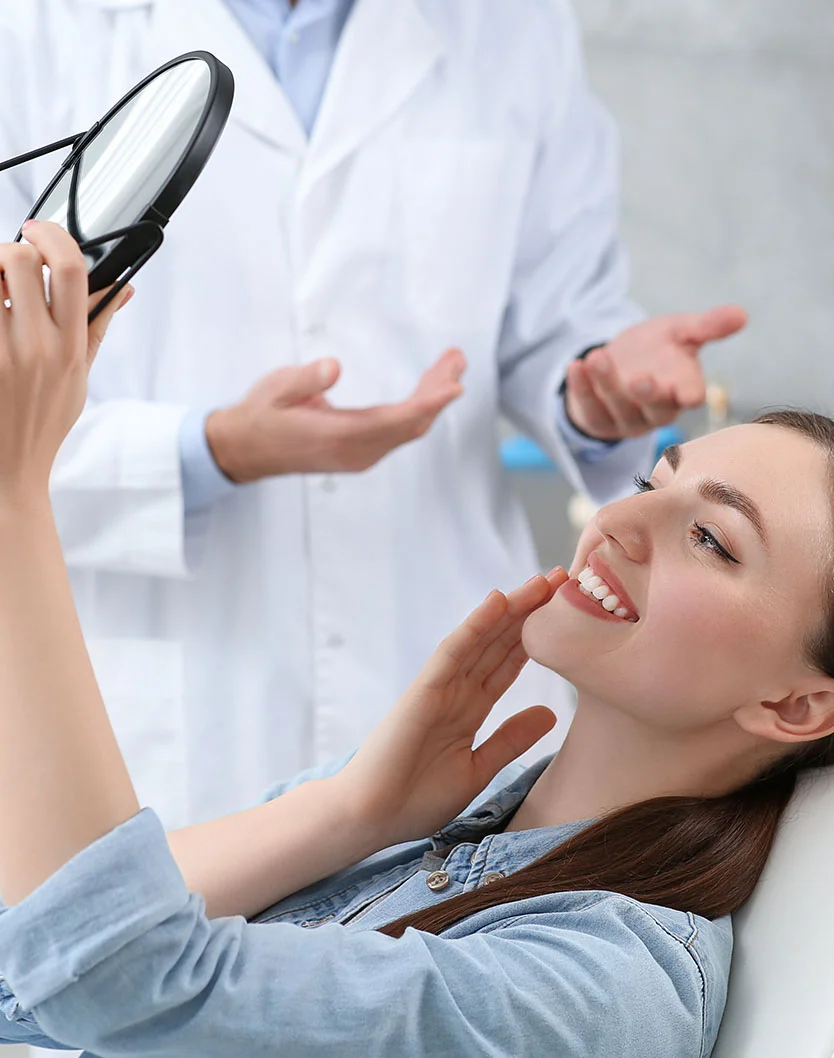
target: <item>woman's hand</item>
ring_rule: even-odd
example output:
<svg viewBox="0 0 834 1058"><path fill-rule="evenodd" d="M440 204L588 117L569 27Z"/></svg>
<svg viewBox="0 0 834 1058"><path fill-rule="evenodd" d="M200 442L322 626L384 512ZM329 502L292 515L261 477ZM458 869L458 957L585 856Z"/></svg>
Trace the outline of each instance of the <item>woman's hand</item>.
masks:
<svg viewBox="0 0 834 1058"><path fill-rule="evenodd" d="M437 649L415 681L335 780L343 806L353 822L376 833L376 847L426 837L463 810L501 769L537 742L556 723L553 713L544 706L533 706L510 718L476 750L472 749L473 739L495 703L513 683L528 659L521 641L521 630L528 615L549 601L557 589L568 579L563 569L556 569L547 577L537 576L507 596L495 590Z"/></svg>
<svg viewBox="0 0 834 1058"><path fill-rule="evenodd" d="M30 222L23 228L27 243L0 245L0 490L7 498L46 497L51 468L58 450L84 407L88 371L113 314L128 301L133 291L127 287L88 329L88 282L86 264L77 243L62 228L50 223ZM46 296L43 271L44 264L50 269L50 301Z"/></svg>
<svg viewBox="0 0 834 1058"><path fill-rule="evenodd" d="M168 835L172 849L190 889L204 895L210 916L242 914L248 917L308 885L341 870L391 844L427 836L455 816L480 793L499 770L531 746L554 725L553 713L540 705L514 716L473 752L472 742L493 705L514 681L527 660L521 641L521 629L528 614L546 603L568 575L556 569L546 578L539 575L507 597L494 591L436 651L415 682L344 769L331 778L306 782L268 803L232 816Z"/></svg>

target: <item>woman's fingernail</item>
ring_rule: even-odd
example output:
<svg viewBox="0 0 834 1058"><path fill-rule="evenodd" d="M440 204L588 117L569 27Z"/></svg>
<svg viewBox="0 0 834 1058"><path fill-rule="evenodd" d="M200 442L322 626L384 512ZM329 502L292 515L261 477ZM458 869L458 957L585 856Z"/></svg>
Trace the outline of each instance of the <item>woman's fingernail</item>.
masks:
<svg viewBox="0 0 834 1058"><path fill-rule="evenodd" d="M23 225L21 231L25 231L32 227L36 222L30 218L29 220L25 221Z"/></svg>
<svg viewBox="0 0 834 1058"><path fill-rule="evenodd" d="M600 353L593 359L592 364L597 371L602 374L608 374L611 369L611 361L609 356L604 353Z"/></svg>
<svg viewBox="0 0 834 1058"><path fill-rule="evenodd" d="M319 361L318 370L319 381L323 385L329 385L335 378L338 367L337 362L330 358Z"/></svg>

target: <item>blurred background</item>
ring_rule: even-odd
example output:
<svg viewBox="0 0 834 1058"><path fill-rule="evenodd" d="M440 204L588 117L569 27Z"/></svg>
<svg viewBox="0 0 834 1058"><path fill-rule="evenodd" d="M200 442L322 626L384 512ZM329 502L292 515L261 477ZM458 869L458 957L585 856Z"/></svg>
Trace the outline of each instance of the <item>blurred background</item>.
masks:
<svg viewBox="0 0 834 1058"><path fill-rule="evenodd" d="M623 231L632 256L633 294L651 314L702 308L725 301L742 303L750 313L750 325L742 335L704 353L710 379L726 388L731 416L744 420L766 405L793 404L831 412L834 402L834 210L831 205L834 177L834 5L828 0L611 0L573 0L584 30L592 84L620 125L624 163ZM571 532L564 509L569 490L552 472L531 469L523 451L510 452L519 491L529 511L543 559L549 566L570 557ZM688 434L704 428L702 415L682 423Z"/></svg>

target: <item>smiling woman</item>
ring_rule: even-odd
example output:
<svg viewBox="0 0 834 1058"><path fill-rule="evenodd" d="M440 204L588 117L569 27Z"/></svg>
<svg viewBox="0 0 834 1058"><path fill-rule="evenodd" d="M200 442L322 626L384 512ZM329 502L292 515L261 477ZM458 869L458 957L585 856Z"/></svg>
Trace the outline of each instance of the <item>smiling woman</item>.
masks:
<svg viewBox="0 0 834 1058"><path fill-rule="evenodd" d="M819 416L783 412L669 450L636 494L601 510L582 536L570 571L537 576L507 596L494 591L439 647L408 691L354 757L274 789L271 800L247 812L166 836L152 812L140 811L85 651L49 506L48 479L53 457L84 403L86 373L108 315L88 332L84 260L65 232L38 223L26 231L31 247L0 247L0 269L10 305L0 309L0 794L5 824L0 889L10 906L0 910L0 1040L78 1045L97 1055L238 1056L452 1058L462 1054L557 1055L569 1058L705 1058L713 1048L723 1008L731 953L730 914L755 887L799 770L834 762L834 616L832 609L832 475L834 422ZM571 678L579 694L576 718L559 755L525 772L509 763L553 726L545 707L527 708L474 750L474 739L490 709L514 681L529 657ZM52 268L52 301L43 296L42 264Z"/></svg>

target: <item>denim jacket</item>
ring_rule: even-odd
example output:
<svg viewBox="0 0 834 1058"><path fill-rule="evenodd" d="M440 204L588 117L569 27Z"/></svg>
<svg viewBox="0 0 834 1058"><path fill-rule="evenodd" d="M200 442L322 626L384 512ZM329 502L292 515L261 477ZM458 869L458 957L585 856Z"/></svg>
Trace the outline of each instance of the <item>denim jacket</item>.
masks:
<svg viewBox="0 0 834 1058"><path fill-rule="evenodd" d="M558 893L480 911L436 936L409 929L399 940L375 932L380 925L526 866L582 826L577 824L519 832L497 832L542 771L546 761L526 771L515 765L485 792L484 800L427 840L397 845L283 900L249 924L239 917L208 921L201 897L188 894L155 814L145 810L78 855L23 902L0 916L0 1042L58 1043L103 1057L131 1055L173 1058L383 1058L461 1058L467 1056L506 1058L708 1058L715 1041L725 1000L732 942L729 918L712 921L601 891ZM276 797L301 781L335 771L319 768L271 792Z"/></svg>

